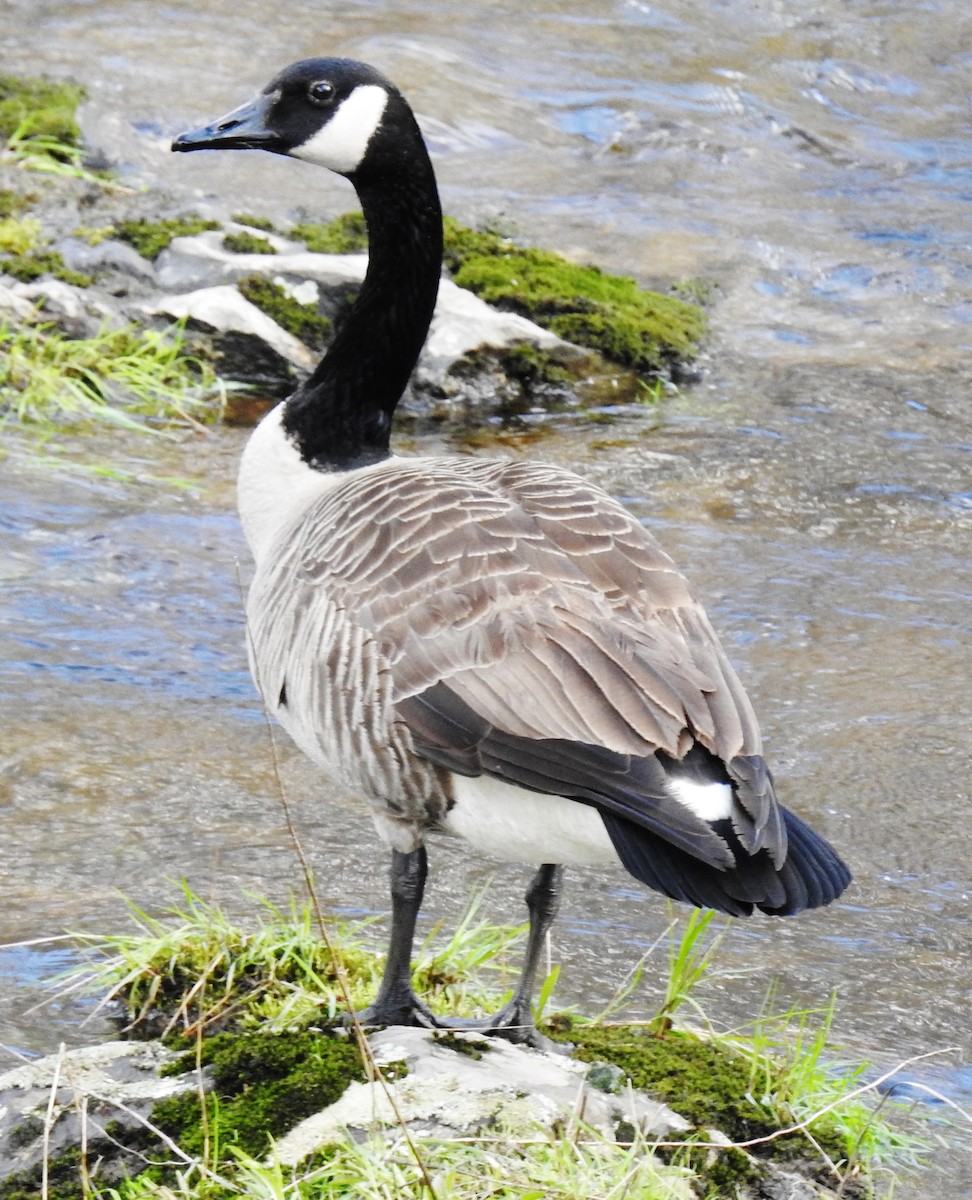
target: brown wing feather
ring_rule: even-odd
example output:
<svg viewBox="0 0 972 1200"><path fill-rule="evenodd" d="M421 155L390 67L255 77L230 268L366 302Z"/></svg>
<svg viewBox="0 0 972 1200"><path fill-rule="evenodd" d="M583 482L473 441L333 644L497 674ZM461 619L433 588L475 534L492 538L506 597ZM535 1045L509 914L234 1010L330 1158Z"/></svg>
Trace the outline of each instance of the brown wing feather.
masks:
<svg viewBox="0 0 972 1200"><path fill-rule="evenodd" d="M325 498L306 530L299 553L306 584L324 583L329 597L373 635L391 672L396 699L414 696L442 681L491 722L516 735L599 742L619 752L643 754L658 748L680 758L695 737L723 760L760 753L758 729L748 700L683 577L647 531L614 500L569 472L542 464L398 459L348 491L339 489Z"/></svg>

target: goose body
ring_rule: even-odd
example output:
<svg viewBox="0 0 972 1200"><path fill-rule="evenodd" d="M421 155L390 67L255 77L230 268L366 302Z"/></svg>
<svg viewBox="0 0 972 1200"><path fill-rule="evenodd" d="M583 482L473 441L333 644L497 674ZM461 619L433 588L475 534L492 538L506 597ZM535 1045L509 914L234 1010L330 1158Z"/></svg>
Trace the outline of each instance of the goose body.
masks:
<svg viewBox="0 0 972 1200"><path fill-rule="evenodd" d="M490 1025L535 1042L528 1004L540 941L556 909L561 864L619 864L648 886L678 900L742 916L756 908L784 916L832 902L850 882L848 870L828 843L777 802L752 708L699 603L669 556L619 502L568 470L536 462L392 456L388 447L391 417L429 328L441 266L441 214L431 164L410 108L394 86L368 66L345 59L308 59L285 70L250 104L176 141L173 149L261 148L318 163L347 176L358 190L369 231L369 270L359 298L314 375L258 425L244 452L239 477L239 509L256 568L247 604L253 675L268 705L302 750L344 787L365 797L392 856L393 938L383 986L369 1017L434 1022L408 983L408 956L426 870L424 839L432 832L453 833L480 850L541 867L528 894L532 926L526 967L514 1000Z"/></svg>

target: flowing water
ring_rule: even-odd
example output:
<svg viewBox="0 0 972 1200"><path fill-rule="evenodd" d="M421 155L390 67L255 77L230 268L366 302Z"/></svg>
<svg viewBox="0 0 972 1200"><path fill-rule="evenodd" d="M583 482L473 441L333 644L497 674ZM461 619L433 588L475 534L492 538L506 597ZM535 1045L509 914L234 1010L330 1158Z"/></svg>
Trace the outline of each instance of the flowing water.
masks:
<svg viewBox="0 0 972 1200"><path fill-rule="evenodd" d="M130 0L8 0L0 16L3 69L69 75L86 85L85 132L135 183L164 191L167 203L287 215L329 215L352 205L348 186L302 165L253 155L168 156L171 135L238 104L290 59L325 52L366 58L390 73L414 101L433 149L447 210L462 219L513 221L526 238L653 282L696 277L714 282L713 333L699 384L669 404L664 419L562 431L530 448L604 483L655 530L692 579L754 698L784 798L841 847L856 873L855 887L833 909L791 921L734 923L717 956L724 974L703 995L711 1015L726 1024L751 1018L774 977L781 1005L819 1006L837 989L837 1036L881 1065L951 1046L909 1074L972 1108L970 788L972 527L972 424L969 413L972 16L963 0L930 0L918 5L839 0L797 5L753 0L508 4L212 0L156 5ZM122 927L125 894L150 909L174 898L173 877L241 912L249 888L282 902L299 880L281 816L265 725L245 670L238 562L246 558L232 506L232 472L243 434L230 430L170 447L130 445L135 472L204 480L190 492L0 466L1 942L27 942L69 929ZM565 1000L601 1005L666 924L664 905L616 873L573 872L556 943ZM384 909L382 858L367 820L284 745L282 774L328 903L346 913ZM38 983L71 955L41 943L0 951L0 1042L24 1054L101 1036L72 1004L31 1010ZM477 860L446 844L435 847L427 916L456 917L470 889L492 877L490 916L515 921L525 872ZM972 1193L972 1140L949 1132L956 1145L907 1195L959 1199ZM98 459L97 440L71 452Z"/></svg>

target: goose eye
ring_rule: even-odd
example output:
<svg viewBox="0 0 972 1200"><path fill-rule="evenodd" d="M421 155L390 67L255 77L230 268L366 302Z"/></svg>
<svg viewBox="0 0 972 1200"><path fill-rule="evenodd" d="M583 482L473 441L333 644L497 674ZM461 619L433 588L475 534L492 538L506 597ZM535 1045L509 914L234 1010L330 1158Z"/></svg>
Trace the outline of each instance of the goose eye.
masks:
<svg viewBox="0 0 972 1200"><path fill-rule="evenodd" d="M332 99L335 93L335 86L329 81L325 80L321 80L311 83L308 87L307 95L309 100L316 105L325 105Z"/></svg>

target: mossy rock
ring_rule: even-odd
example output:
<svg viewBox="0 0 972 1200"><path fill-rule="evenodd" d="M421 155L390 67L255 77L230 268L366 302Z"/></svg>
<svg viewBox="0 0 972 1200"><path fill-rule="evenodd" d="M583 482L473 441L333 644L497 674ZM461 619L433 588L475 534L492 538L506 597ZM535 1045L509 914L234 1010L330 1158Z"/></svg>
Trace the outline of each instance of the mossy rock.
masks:
<svg viewBox="0 0 972 1200"><path fill-rule="evenodd" d="M615 1064L623 1069L635 1087L657 1098L703 1131L715 1128L737 1143L776 1134L780 1128L765 1110L750 1098L753 1085L749 1061L725 1045L682 1030L669 1030L660 1035L641 1027L610 1027L574 1024L567 1031L560 1029L550 1032L554 1040L566 1040L574 1044L574 1057L582 1061ZM750 1154L775 1160L807 1159L808 1141L796 1133L751 1147ZM815 1124L812 1132L816 1143L837 1162L846 1157L846 1149L834 1125L825 1118ZM723 1172L743 1171L747 1156L735 1152L721 1156Z"/></svg>
<svg viewBox="0 0 972 1200"><path fill-rule="evenodd" d="M276 248L264 237L242 231L237 233L226 234L223 239L223 248L230 252L240 254L257 254L272 255L277 253Z"/></svg>
<svg viewBox="0 0 972 1200"><path fill-rule="evenodd" d="M94 276L73 270L66 266L60 253L48 250L40 250L0 259L0 271L9 275L22 282L32 282L48 275L77 287L88 287L95 281Z"/></svg>
<svg viewBox="0 0 972 1200"><path fill-rule="evenodd" d="M216 1129L222 1147L233 1146L254 1156L266 1155L273 1142L301 1121L339 1099L351 1081L366 1079L359 1051L353 1040L322 1032L304 1031L275 1034L264 1032L213 1035L201 1044L202 1064L212 1071L212 1090L206 1095L207 1125L202 1122L202 1101L196 1092L158 1102L153 1108L150 1121L192 1155L202 1154L207 1128L211 1137ZM196 1053L191 1050L176 1067L184 1072L195 1068Z"/></svg>
<svg viewBox="0 0 972 1200"><path fill-rule="evenodd" d="M330 339L332 324L328 318L319 314L314 306L300 303L287 293L282 286L259 275L251 275L237 280L237 288L243 296L310 348L316 350L322 350Z"/></svg>
<svg viewBox="0 0 972 1200"><path fill-rule="evenodd" d="M341 254L362 253L367 250L367 231L363 215L360 211L346 213L326 223L300 222L289 231L290 237L304 242L309 250L316 253Z"/></svg>
<svg viewBox="0 0 972 1200"><path fill-rule="evenodd" d="M80 147L80 131L76 118L76 110L85 93L83 88L71 83L35 78L0 75L0 138L7 142L16 132L28 139L46 139L75 148ZM54 158L60 158L55 147L47 152Z"/></svg>
<svg viewBox="0 0 972 1200"><path fill-rule="evenodd" d="M140 255L153 261L168 246L174 238L182 236L193 236L199 233L221 228L216 221L206 220L197 216L183 216L156 221L150 221L142 219L124 220L116 223L114 227L114 236L133 246Z"/></svg>
<svg viewBox="0 0 972 1200"><path fill-rule="evenodd" d="M277 232L275 225L269 218L245 213L236 213L231 215L231 220L236 223L267 232L273 233Z"/></svg>
<svg viewBox="0 0 972 1200"><path fill-rule="evenodd" d="M457 283L500 309L515 311L569 341L594 351L610 362L643 375L676 374L696 356L707 326L703 309L688 300L640 288L634 279L575 264L552 252L524 248L499 230L474 230L447 216L443 223L445 264ZM295 226L290 235L305 241L309 249L325 253L365 252L368 237L362 213L349 212L326 224L303 223Z"/></svg>
<svg viewBox="0 0 972 1200"><path fill-rule="evenodd" d="M466 259L456 272L455 281L497 307L518 312L569 341L593 349L611 361L642 374L656 374L673 368L696 355L705 326L702 310L683 301L640 289L633 279L607 274L596 268L575 265L554 254L535 250L515 250Z"/></svg>

